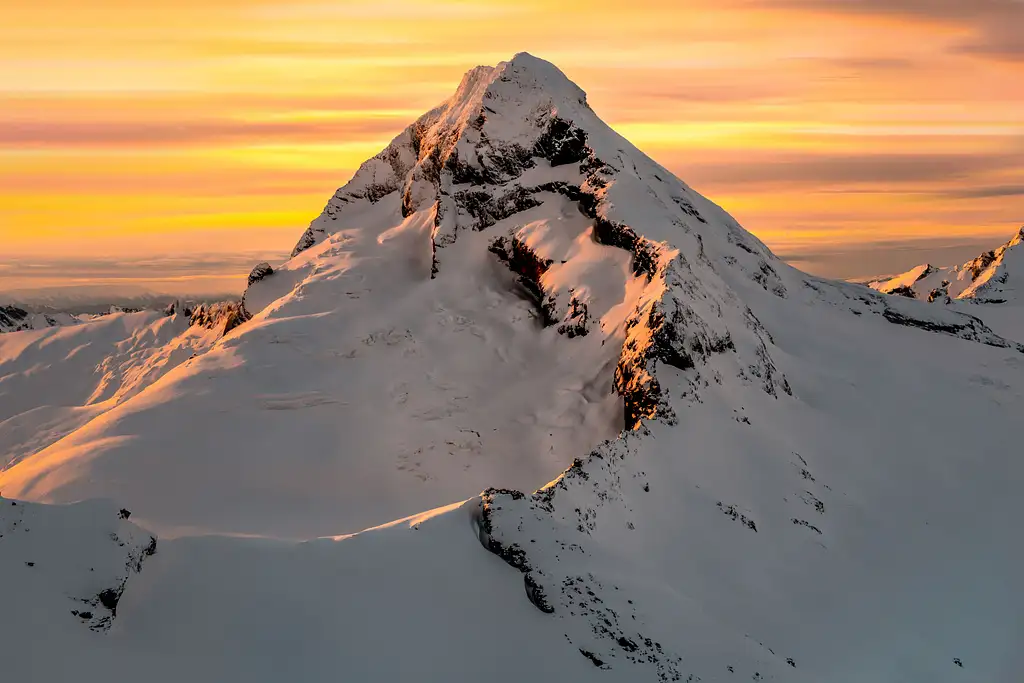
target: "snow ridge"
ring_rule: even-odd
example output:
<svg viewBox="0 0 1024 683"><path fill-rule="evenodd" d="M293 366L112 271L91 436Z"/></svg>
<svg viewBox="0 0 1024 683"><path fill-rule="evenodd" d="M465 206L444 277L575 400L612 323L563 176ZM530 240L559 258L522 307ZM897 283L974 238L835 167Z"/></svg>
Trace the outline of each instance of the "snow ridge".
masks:
<svg viewBox="0 0 1024 683"><path fill-rule="evenodd" d="M1018 299L1020 288L1015 278L1022 278L1018 273L1024 269L1024 248L1019 248L1024 240L1024 226L1010 240L996 249L988 251L961 265L945 267L936 267L929 264L920 265L903 274L870 282L870 287L884 293L948 304L955 300L977 303L1005 303Z"/></svg>

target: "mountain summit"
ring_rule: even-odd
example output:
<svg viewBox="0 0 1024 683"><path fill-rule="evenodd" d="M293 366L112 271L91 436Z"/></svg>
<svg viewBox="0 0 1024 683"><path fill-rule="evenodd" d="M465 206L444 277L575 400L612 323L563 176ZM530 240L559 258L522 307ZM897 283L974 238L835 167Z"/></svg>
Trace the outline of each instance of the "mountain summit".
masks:
<svg viewBox="0 0 1024 683"><path fill-rule="evenodd" d="M480 66L466 73L456 93L440 106L423 115L392 142L385 150L362 165L350 182L333 197L318 220L314 221L295 247L293 256L319 242L349 205L364 199L372 203L397 190L401 194L403 216L429 205L435 205L434 243L454 240L459 225L453 209L452 186L469 181L503 182L520 176L524 170L535 167L534 153L551 158L552 163L567 163L580 154L584 137L569 122L588 109L585 93L567 79L554 65L522 52L511 61L492 67Z"/></svg>
<svg viewBox="0 0 1024 683"><path fill-rule="evenodd" d="M121 574L104 647L82 644L83 619L62 608L71 588L95 584L70 576L30 585L41 597L29 627L0 632L18 651L61 646L74 656L76 678L108 679L112 652L128 673L159 655L147 678L171 681L200 670L207 679L588 681L985 681L1019 679L1017 569L1024 559L1013 511L1024 466L1011 449L1024 379L1024 345L995 333L979 316L804 274L787 265L725 212L611 130L589 107L584 93L550 63L521 53L508 63L468 71L454 96L415 121L336 192L282 264L259 264L250 277L236 328L69 433L44 437L0 474L3 494L34 501L24 519L54 519L34 506L105 496L133 512L132 523L164 536L154 557ZM5 674L61 679L51 656L5 660ZM0 350L31 369L38 349L18 332ZM37 543L21 545L10 570L25 578ZM102 547L96 555L115 567L120 546ZM32 408L23 406L18 424L38 424ZM7 622L30 618L27 605Z"/></svg>

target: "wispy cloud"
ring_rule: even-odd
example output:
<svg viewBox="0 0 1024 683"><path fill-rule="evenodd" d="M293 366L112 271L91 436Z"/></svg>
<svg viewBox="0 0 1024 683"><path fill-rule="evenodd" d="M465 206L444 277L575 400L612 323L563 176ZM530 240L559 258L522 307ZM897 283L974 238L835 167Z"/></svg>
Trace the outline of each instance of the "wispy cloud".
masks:
<svg viewBox="0 0 1024 683"><path fill-rule="evenodd" d="M210 120L154 121L29 121L19 120L0 122L0 148L58 147L62 148L79 147L105 148L116 147L142 147L146 148L166 146L257 143L262 144L335 141L347 141L362 139L388 139L402 130L410 117L408 113L401 113L351 116L333 120L326 116L321 119L284 121Z"/></svg>
<svg viewBox="0 0 1024 683"><path fill-rule="evenodd" d="M801 10L902 17L917 20L959 25L973 32L973 38L957 42L952 47L953 51L970 53L1013 61L1024 60L1024 47L1019 36L1024 23L1024 3L1019 0L768 0L769 4Z"/></svg>
<svg viewBox="0 0 1024 683"><path fill-rule="evenodd" d="M817 152L805 154L782 153L774 154L748 155L744 164L733 158L725 162L697 162L687 165L685 174L695 182L720 185L733 184L746 186L769 185L800 186L804 188L833 189L839 185L871 185L897 191L905 190L907 185L921 187L923 183L937 181L945 183L965 179L977 174L1020 167L1020 155L1010 153L938 154L896 154L878 153L850 154L846 153L830 154ZM981 192L978 196L996 196Z"/></svg>
<svg viewBox="0 0 1024 683"><path fill-rule="evenodd" d="M1024 196L1024 184L1017 185L1008 185L986 186L975 187L949 191L946 195L957 198L964 199L994 198Z"/></svg>

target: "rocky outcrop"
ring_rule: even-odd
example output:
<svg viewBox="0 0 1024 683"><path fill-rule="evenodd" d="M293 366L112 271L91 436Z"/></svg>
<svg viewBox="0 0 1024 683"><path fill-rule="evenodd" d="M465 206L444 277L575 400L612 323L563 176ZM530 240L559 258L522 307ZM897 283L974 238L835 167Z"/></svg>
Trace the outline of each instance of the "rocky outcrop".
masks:
<svg viewBox="0 0 1024 683"><path fill-rule="evenodd" d="M247 280L247 287L250 287L254 284L273 274L274 271L270 264L266 262L261 262L252 268Z"/></svg>
<svg viewBox="0 0 1024 683"><path fill-rule="evenodd" d="M118 604L134 576L142 571L143 563L157 551L157 538L128 521L130 512L103 501L87 501L70 505L48 505L0 498L0 574L13 582L24 574L21 584L26 592L7 601L5 619L23 619L18 610L59 610L65 619L71 619L94 631L107 631L116 617Z"/></svg>
<svg viewBox="0 0 1024 683"><path fill-rule="evenodd" d="M0 306L0 332L17 331L24 329L31 329L29 319L29 314L26 310L13 306Z"/></svg>
<svg viewBox="0 0 1024 683"><path fill-rule="evenodd" d="M54 311L44 312L32 312L13 305L0 306L0 333L18 331L77 324L82 321L76 315Z"/></svg>
<svg viewBox="0 0 1024 683"><path fill-rule="evenodd" d="M915 291L908 285L901 285L894 288L887 292L889 294L893 296L901 296L912 299L916 297Z"/></svg>
<svg viewBox="0 0 1024 683"><path fill-rule="evenodd" d="M927 299L929 303L939 302L945 304L951 303L951 298L948 291L951 284L949 280L943 280L939 287L934 288L929 294Z"/></svg>
<svg viewBox="0 0 1024 683"><path fill-rule="evenodd" d="M164 314L169 317L180 315L191 318L195 305L195 304L176 299L167 306L164 310Z"/></svg>
<svg viewBox="0 0 1024 683"><path fill-rule="evenodd" d="M518 277L518 282L535 308L539 319L544 327L557 324L554 308L554 298L545 293L541 279L552 264L552 260L542 259L516 236L498 236L491 243L488 249Z"/></svg>
<svg viewBox="0 0 1024 683"><path fill-rule="evenodd" d="M861 285L808 278L803 283L805 288L815 293L815 299L835 305L839 302L849 307L850 312L856 315L867 313L880 316L890 323L919 329L928 332L943 334L990 346L1013 349L1024 353L1024 345L999 336L978 317L936 306L929 307L915 301L907 301L908 297L892 296L876 292Z"/></svg>
<svg viewBox="0 0 1024 683"><path fill-rule="evenodd" d="M220 337L246 322L251 318L241 302L221 302L209 304L204 303L199 305L191 311L190 325L204 327L218 332Z"/></svg>

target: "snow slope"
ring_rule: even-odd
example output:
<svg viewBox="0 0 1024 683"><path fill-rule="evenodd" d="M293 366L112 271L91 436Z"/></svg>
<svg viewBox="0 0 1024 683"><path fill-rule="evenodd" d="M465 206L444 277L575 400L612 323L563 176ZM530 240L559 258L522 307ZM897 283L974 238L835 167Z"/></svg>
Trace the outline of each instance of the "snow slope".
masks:
<svg viewBox="0 0 1024 683"><path fill-rule="evenodd" d="M609 129L587 105L584 93L548 63L522 53L506 64L469 71L453 98L417 120L335 194L283 264L255 269L243 301L246 322L131 397L0 473L3 494L52 504L99 496L116 499L165 540L125 590L109 633L93 633L69 618L28 624L21 602L0 635L21 656L5 657L5 670L27 679L134 680L143 666L147 680L294 680L787 681L1012 682L1024 675L1017 569L1024 560L1013 505L1024 476L1015 427L1024 398L1024 345L971 314L807 275L784 264L733 219ZM32 657L44 639L64 657ZM53 586L31 587L52 601Z"/></svg>
<svg viewBox="0 0 1024 683"><path fill-rule="evenodd" d="M1019 282L1024 278L1024 249L1020 246L1024 241L1024 226L1016 235L997 249L986 252L962 265L946 267L935 267L929 264L923 264L903 274L869 283L871 288L887 293L946 303L955 299L983 303L1018 303L1024 300L1024 290Z"/></svg>
<svg viewBox="0 0 1024 683"><path fill-rule="evenodd" d="M110 501L90 501L67 506L38 505L0 498L0 573L8 590L4 595L5 617L14 628L44 631L58 624L70 624L79 632L84 627L94 632L103 632L111 627L121 597L129 581L140 572L143 562L156 551L156 539L128 521L131 511L117 509ZM5 662L10 662L15 649L5 655ZM46 656L40 647L40 658ZM18 680L30 680L18 675Z"/></svg>
<svg viewBox="0 0 1024 683"><path fill-rule="evenodd" d="M80 324L23 331L0 336L0 471L10 468L27 455L37 452L139 392L178 364L206 350L218 337L217 331L192 322L189 317L178 311L169 316L162 312L147 311L134 313L111 313Z"/></svg>

